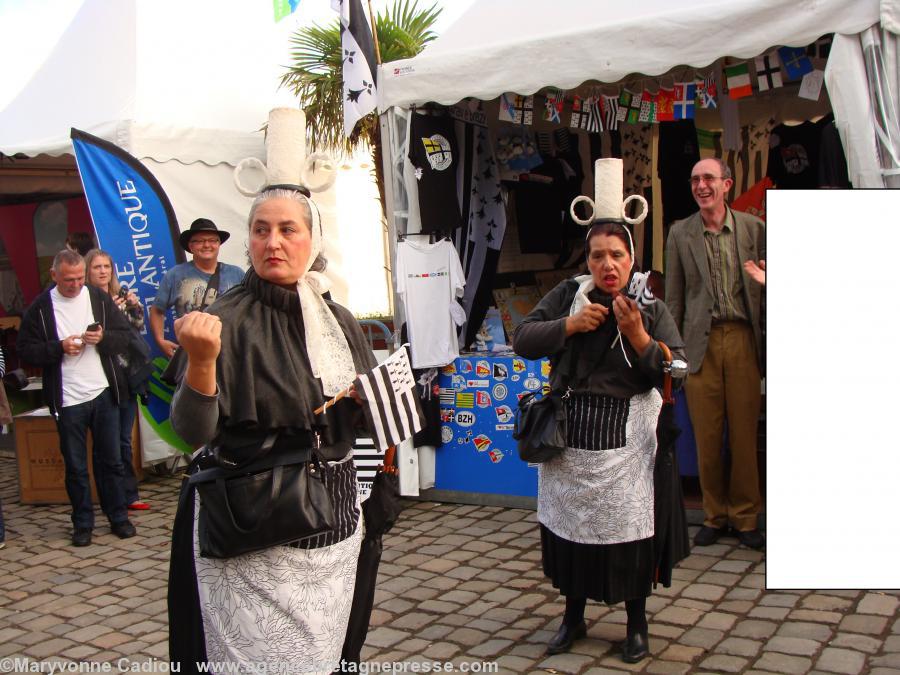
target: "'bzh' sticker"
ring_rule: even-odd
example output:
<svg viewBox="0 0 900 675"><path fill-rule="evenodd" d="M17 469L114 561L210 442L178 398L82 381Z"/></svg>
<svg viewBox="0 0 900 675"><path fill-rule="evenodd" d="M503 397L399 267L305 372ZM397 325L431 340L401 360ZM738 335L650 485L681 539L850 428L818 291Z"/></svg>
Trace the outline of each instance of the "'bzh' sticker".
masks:
<svg viewBox="0 0 900 675"><path fill-rule="evenodd" d="M458 410L455 415L455 421L458 426L463 427L469 427L473 426L476 420L476 417L474 413L466 410Z"/></svg>

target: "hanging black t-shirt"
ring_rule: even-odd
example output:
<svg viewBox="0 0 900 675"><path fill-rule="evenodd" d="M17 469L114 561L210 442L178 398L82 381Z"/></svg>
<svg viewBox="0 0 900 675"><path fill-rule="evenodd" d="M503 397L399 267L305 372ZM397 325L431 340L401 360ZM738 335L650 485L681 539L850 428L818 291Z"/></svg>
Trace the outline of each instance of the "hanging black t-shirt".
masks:
<svg viewBox="0 0 900 675"><path fill-rule="evenodd" d="M689 182L694 165L700 160L696 128L693 120L688 119L660 124L659 129L658 175L661 181L662 191L663 219L666 224L688 217L698 209L689 186Z"/></svg>
<svg viewBox="0 0 900 675"><path fill-rule="evenodd" d="M852 187L849 179L847 163L839 133L832 116L830 115L817 123L821 128L821 133L819 163L819 186L826 188L848 188Z"/></svg>
<svg viewBox="0 0 900 675"><path fill-rule="evenodd" d="M796 126L779 125L770 132L770 147L767 174L775 183L778 189L815 189L819 186L818 171L819 148L821 137L821 128L813 122L808 121Z"/></svg>
<svg viewBox="0 0 900 675"><path fill-rule="evenodd" d="M413 114L411 122L408 156L416 171L420 214L423 232L450 232L462 224L457 193L457 170L460 160L453 119L449 117L438 117L427 115Z"/></svg>

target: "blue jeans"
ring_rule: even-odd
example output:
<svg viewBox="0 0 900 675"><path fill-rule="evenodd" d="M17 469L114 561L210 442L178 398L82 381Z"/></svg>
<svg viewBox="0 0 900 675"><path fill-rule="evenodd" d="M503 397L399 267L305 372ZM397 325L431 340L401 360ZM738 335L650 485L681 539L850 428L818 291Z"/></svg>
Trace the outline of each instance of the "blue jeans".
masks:
<svg viewBox="0 0 900 675"><path fill-rule="evenodd" d="M134 471L132 456L133 451L132 444L132 431L137 411L137 402L136 397L132 396L119 407L120 431L119 447L124 476L123 485L126 506L127 505L139 500L137 481Z"/></svg>
<svg viewBox="0 0 900 675"><path fill-rule="evenodd" d="M61 408L57 422L60 440L60 447L65 465L65 484L72 508L72 521L75 528L93 528L94 517L87 460L86 433L90 428L93 441L92 455L95 479L103 510L111 524L127 521L127 512L123 487L124 475L119 449L119 410L108 387L94 399L81 404Z"/></svg>

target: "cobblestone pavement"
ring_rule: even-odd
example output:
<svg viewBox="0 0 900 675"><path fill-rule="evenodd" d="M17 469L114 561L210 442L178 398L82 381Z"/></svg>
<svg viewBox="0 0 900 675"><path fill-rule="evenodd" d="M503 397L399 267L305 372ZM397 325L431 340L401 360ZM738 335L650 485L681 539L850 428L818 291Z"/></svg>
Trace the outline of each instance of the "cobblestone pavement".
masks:
<svg viewBox="0 0 900 675"><path fill-rule="evenodd" d="M546 658L543 647L557 629L564 603L542 576L536 519L532 511L409 501L394 531L386 536L372 625L362 657L371 662L494 662L509 673L595 673L625 671L656 673L900 673L900 593L893 591L766 591L764 554L738 547L736 540L727 538L692 555L676 571L672 588L658 590L648 601L652 658L626 666L617 655L626 625L623 607L587 604L588 637L575 643L571 653ZM150 476L141 486L142 496L154 506L133 516L139 536L123 541L110 534L100 517L91 547L71 548L68 506L30 506L19 504L15 462L9 451L0 451L0 491L7 528L7 547L0 551L0 667L5 656L93 663L126 659L159 667L167 658L166 589L170 535L179 479Z"/></svg>

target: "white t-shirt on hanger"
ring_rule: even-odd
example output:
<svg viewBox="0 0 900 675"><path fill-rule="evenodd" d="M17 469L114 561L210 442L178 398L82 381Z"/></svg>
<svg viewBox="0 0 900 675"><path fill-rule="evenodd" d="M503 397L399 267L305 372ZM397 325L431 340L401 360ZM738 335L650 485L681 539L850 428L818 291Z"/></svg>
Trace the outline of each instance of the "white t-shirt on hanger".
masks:
<svg viewBox="0 0 900 675"><path fill-rule="evenodd" d="M457 329L465 320L464 312L455 299L462 296L465 283L465 277L455 248L449 240L443 240L433 244L406 240L397 246L396 288L404 303L408 332L412 355L412 366L416 369L445 366L459 356Z"/></svg>

